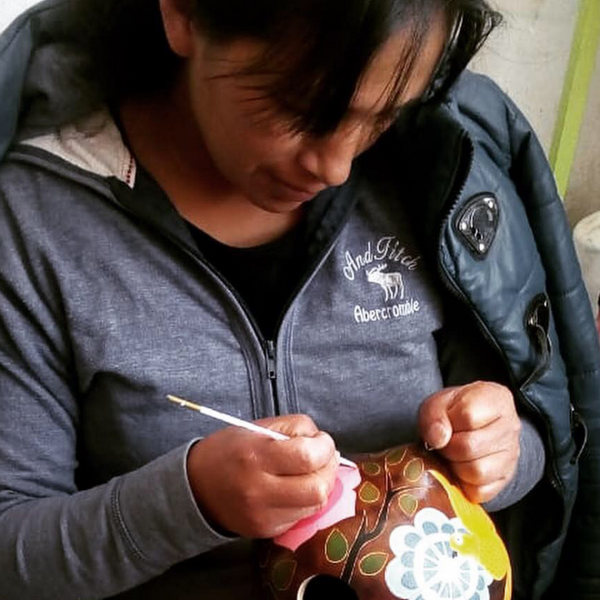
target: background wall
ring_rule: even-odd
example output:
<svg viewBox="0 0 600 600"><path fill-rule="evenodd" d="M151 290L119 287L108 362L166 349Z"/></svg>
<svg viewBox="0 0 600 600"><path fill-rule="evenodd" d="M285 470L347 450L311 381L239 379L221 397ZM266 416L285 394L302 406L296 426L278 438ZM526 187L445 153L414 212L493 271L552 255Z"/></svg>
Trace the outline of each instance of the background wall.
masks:
<svg viewBox="0 0 600 600"><path fill-rule="evenodd" d="M0 0L0 31L13 20L17 15L28 7L36 3L37 0Z"/></svg>
<svg viewBox="0 0 600 600"><path fill-rule="evenodd" d="M503 14L505 20L503 25L495 32L482 52L475 60L472 67L489 75L510 94L533 124L547 153L550 149L556 116L558 112L564 79L568 65L572 40L578 12L578 0L493 0L492 4Z"/></svg>
<svg viewBox="0 0 600 600"><path fill-rule="evenodd" d="M505 15L505 24L492 38L489 44L473 64L473 69L488 73L514 98L534 126L546 151L550 149L557 114L559 107L565 74L568 66L571 45L579 7L579 0L490 0ZM579 219L600 209L600 55L587 113L569 190L565 200L571 221L574 225ZM19 13L36 0L0 0L0 31Z"/></svg>
<svg viewBox="0 0 600 600"><path fill-rule="evenodd" d="M596 68L594 76L586 115L577 152L569 190L566 197L566 207L573 225L582 218L594 212L600 211L600 48L596 60Z"/></svg>

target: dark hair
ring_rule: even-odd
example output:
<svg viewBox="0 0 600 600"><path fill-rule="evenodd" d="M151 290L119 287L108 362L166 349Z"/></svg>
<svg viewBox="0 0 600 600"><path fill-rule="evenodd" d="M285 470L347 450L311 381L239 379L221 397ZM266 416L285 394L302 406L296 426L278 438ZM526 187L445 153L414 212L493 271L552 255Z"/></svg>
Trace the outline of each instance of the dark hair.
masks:
<svg viewBox="0 0 600 600"><path fill-rule="evenodd" d="M376 52L392 33L400 29L406 30L411 42L399 58L396 79L389 94L388 106L394 108L410 76L414 62L425 41L432 19L443 10L456 25L454 39L450 41L424 100L438 99L455 80L502 18L489 7L486 0L252 0L181 0L204 34L214 41L224 42L238 38L255 38L267 42L265 53L248 68L235 75L274 74L258 91L273 100L289 114L292 128L320 135L334 130L344 116L365 70ZM170 49L165 36L157 0L71 0L71 30L76 44L83 46L92 61L93 75L108 102L114 102L129 95L147 94L169 88L182 62Z"/></svg>

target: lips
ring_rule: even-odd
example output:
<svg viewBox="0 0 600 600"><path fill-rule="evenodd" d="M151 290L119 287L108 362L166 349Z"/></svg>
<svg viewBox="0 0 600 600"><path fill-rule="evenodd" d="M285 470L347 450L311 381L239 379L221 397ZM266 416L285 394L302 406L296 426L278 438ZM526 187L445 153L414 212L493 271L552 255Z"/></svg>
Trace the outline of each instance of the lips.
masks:
<svg viewBox="0 0 600 600"><path fill-rule="evenodd" d="M271 176L275 183L296 194L308 196L314 196L323 190L323 186L312 188L308 187L304 187L300 185L289 183L273 175Z"/></svg>

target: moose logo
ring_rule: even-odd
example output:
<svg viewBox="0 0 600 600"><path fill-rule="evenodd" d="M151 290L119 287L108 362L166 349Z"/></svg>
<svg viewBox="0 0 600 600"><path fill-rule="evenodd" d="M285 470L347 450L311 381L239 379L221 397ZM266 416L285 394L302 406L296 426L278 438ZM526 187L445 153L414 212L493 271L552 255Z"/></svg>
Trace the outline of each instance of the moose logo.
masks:
<svg viewBox="0 0 600 600"><path fill-rule="evenodd" d="M399 296L399 300L403 300L405 292L402 275L398 272L386 273L382 271L388 266L387 263L381 264L366 271L367 279L369 282L381 286L385 293L385 301L395 300Z"/></svg>

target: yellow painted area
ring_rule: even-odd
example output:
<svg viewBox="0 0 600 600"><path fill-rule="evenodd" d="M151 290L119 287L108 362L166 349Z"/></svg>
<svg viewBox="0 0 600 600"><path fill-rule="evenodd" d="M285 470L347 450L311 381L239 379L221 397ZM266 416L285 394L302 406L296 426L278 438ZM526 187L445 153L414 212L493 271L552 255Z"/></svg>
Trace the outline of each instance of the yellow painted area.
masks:
<svg viewBox="0 0 600 600"><path fill-rule="evenodd" d="M512 573L509 556L502 540L498 534L494 524L490 517L480 505L470 502L458 487L449 482L445 476L436 470L427 471L440 483L448 495L452 507L468 532L461 535L453 535L450 541L452 549L462 555L472 557L484 567L494 579L499 581L505 578L504 600L510 600L512 593Z"/></svg>

